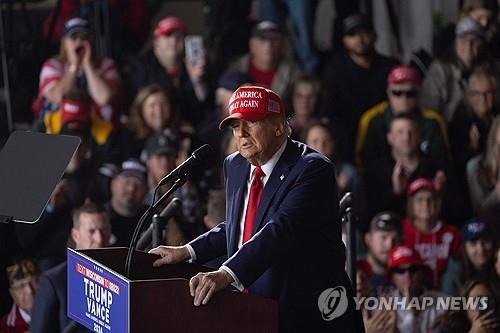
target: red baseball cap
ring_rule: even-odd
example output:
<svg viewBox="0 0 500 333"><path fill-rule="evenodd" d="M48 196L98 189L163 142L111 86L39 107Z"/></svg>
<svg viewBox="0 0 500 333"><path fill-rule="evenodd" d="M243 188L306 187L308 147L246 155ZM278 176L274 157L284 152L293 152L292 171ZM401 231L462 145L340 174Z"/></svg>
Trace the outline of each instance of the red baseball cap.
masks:
<svg viewBox="0 0 500 333"><path fill-rule="evenodd" d="M401 265L410 265L425 266L417 251L412 248L405 246L397 246L390 250L387 263L388 271L391 272L395 268Z"/></svg>
<svg viewBox="0 0 500 333"><path fill-rule="evenodd" d="M407 189L407 196L408 198L412 196L417 192L423 189L430 191L434 193L436 192L436 189L433 183L433 182L428 179L424 178L418 178L411 182Z"/></svg>
<svg viewBox="0 0 500 333"><path fill-rule="evenodd" d="M387 79L387 84L396 84L408 82L420 87L421 79L420 75L417 70L412 67L405 65L399 65L394 67L393 67Z"/></svg>
<svg viewBox="0 0 500 333"><path fill-rule="evenodd" d="M178 31L183 32L181 33L186 34L187 30L185 25L183 21L177 17L173 16L167 16L159 21L157 24L153 34L156 37L167 35L173 32Z"/></svg>
<svg viewBox="0 0 500 333"><path fill-rule="evenodd" d="M81 102L74 101L63 99L61 105L61 123L64 124L71 121L76 121L84 123L89 120L90 108L88 104Z"/></svg>
<svg viewBox="0 0 500 333"><path fill-rule="evenodd" d="M237 89L232 95L229 102L229 109L230 115L221 121L219 128L221 129L225 127L231 119L238 119L250 121L256 121L261 120L271 115L283 115L285 111L283 103L278 94L271 90L263 87L255 86L245 86Z"/></svg>

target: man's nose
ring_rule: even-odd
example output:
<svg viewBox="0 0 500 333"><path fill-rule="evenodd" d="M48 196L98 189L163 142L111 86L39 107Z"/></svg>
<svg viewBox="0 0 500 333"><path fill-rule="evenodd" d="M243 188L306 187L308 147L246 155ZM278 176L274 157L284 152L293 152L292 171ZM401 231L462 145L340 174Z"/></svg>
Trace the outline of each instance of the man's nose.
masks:
<svg viewBox="0 0 500 333"><path fill-rule="evenodd" d="M103 242L104 236L102 231L96 231L94 234L94 240L98 247L102 247L103 246Z"/></svg>
<svg viewBox="0 0 500 333"><path fill-rule="evenodd" d="M234 129L233 128L234 134L237 137L244 137L248 135L247 129L246 129L245 125L241 125Z"/></svg>

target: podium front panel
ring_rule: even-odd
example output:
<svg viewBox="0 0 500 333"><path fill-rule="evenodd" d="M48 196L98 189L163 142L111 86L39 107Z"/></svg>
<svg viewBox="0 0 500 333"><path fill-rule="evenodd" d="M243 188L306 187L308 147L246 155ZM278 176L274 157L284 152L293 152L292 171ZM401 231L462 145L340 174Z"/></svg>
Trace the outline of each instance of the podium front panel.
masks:
<svg viewBox="0 0 500 333"><path fill-rule="evenodd" d="M207 305L195 307L189 292L188 280L198 272L211 270L208 268L188 263L182 263L154 268L153 263L159 256L135 251L131 269L131 279L123 276L125 260L127 253L127 248L106 248L74 251L68 248L68 316L74 320L95 332L128 332L137 333L182 332L252 333L256 332L273 333L278 332L278 310L276 301L228 290L218 291ZM107 299L96 299L96 289L102 295L113 298L111 302L106 303ZM90 285L94 293L90 296ZM96 310L100 303L98 316Z"/></svg>
<svg viewBox="0 0 500 333"><path fill-rule="evenodd" d="M100 263L87 256L68 248L68 270L67 274L68 282L68 317L76 321L94 332L100 332L104 333L115 332L129 332L129 281Z"/></svg>

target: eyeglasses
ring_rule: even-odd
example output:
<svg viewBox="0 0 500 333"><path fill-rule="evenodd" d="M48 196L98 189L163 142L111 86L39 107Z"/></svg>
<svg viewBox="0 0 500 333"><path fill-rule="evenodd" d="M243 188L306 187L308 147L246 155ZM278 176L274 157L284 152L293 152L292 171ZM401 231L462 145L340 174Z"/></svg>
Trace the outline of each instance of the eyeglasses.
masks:
<svg viewBox="0 0 500 333"><path fill-rule="evenodd" d="M390 91L393 96L400 97L403 95L404 95L408 98L413 98L417 96L417 90L412 90L414 89L408 90L397 90L395 89Z"/></svg>
<svg viewBox="0 0 500 333"><path fill-rule="evenodd" d="M496 91L490 90L484 91L474 90L470 90L469 92L469 96L472 98L476 98L481 97L486 98L492 96L494 96L495 92Z"/></svg>
<svg viewBox="0 0 500 333"><path fill-rule="evenodd" d="M393 272L397 274L403 274L407 272L408 272L411 274L413 274L419 271L420 269L420 267L418 266L412 266L404 268L402 267L397 267L393 269Z"/></svg>

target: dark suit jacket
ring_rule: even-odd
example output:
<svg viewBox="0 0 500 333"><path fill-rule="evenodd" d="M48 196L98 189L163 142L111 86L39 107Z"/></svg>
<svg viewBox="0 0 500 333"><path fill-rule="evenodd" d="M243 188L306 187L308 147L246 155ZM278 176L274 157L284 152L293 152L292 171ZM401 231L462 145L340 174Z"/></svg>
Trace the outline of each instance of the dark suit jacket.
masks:
<svg viewBox="0 0 500 333"><path fill-rule="evenodd" d="M41 275L40 282L33 309L30 326L30 333L61 332L89 332L88 330L73 321L67 317L67 263L64 262L48 270Z"/></svg>
<svg viewBox="0 0 500 333"><path fill-rule="evenodd" d="M301 143L290 140L266 184L260 202L254 226L254 237L238 250L238 236L240 232L240 222L250 165L239 153L232 154L224 162L226 197L226 221L190 243L196 254L198 264L227 253L229 259L223 264L230 268L250 293L278 299L280 316L280 332L324 331L336 328L343 332L356 332L355 323L363 331L362 324L353 309L353 295L345 270L345 250L341 238L341 228L338 217L338 201L334 167L329 160ZM344 315L332 321L324 321L318 307L318 298L322 290L343 285L347 291L350 306Z"/></svg>

